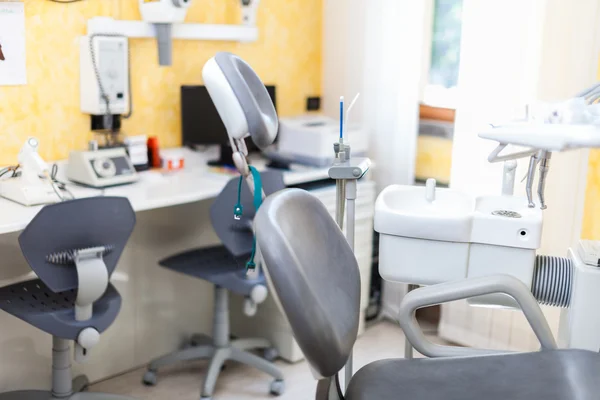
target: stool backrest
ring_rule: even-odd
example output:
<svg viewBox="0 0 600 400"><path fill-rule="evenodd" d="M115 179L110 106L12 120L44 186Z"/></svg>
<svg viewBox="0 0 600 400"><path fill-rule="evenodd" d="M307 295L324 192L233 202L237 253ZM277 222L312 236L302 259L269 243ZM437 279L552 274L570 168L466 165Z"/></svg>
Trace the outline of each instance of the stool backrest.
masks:
<svg viewBox="0 0 600 400"><path fill-rule="evenodd" d="M266 273L291 325L295 338L312 367L323 377L331 377L343 367L347 360L356 339L359 325L360 291L360 275L357 261L343 234L322 202L308 192L298 189L286 189L268 197L256 215L255 222L258 244L265 263Z"/></svg>
<svg viewBox="0 0 600 400"><path fill-rule="evenodd" d="M255 211L253 201L253 196L250 191L246 182L242 182L241 201L243 208L243 217L239 220L234 220L234 208L237 202L239 182L239 177L231 179L215 200L210 209L210 214L212 226L222 243L234 257L238 257L247 255L252 251L253 239L252 222L255 215ZM260 173L265 195L267 196L285 188L282 171L269 170Z"/></svg>
<svg viewBox="0 0 600 400"><path fill-rule="evenodd" d="M107 248L103 260L110 276L113 272L135 225L136 217L128 199L120 197L94 197L67 201L43 207L19 236L19 243L24 256L31 268L52 291L59 292L78 288L77 272L74 265L50 262L50 257L70 256L76 250L103 246Z"/></svg>

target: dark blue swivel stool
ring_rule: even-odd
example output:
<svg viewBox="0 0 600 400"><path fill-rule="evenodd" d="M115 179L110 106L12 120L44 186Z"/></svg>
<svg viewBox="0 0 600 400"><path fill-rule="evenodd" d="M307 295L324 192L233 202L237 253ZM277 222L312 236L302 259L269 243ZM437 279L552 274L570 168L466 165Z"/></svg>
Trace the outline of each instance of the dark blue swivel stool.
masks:
<svg viewBox="0 0 600 400"><path fill-rule="evenodd" d="M240 200L243 207L243 217L239 220L234 219L234 207L237 203L239 178L234 178L224 188L211 207L211 223L223 245L209 248L196 249L172 256L160 262L163 267L212 283L215 289L213 333L211 338L201 335L195 335L191 338L189 347L162 357L151 362L142 381L147 385L156 385L156 372L160 368L180 361L202 359L210 359L208 370L203 382L201 399L211 399L217 379L225 361L231 360L252 366L274 377L270 390L273 395L283 394L284 387L283 374L271 361L278 355L267 340L258 338L230 340L229 317L229 292L245 297L245 313L252 316L256 311L256 306L267 298L267 284L263 272L254 277L247 277L246 265L251 253L254 239L252 228L252 221L255 213L252 196L247 185L243 182ZM268 171L261 174L265 195L270 194L285 188L282 173L278 171ZM266 360L247 351L254 349L263 349Z"/></svg>
<svg viewBox="0 0 600 400"><path fill-rule="evenodd" d="M0 308L10 314L53 336L52 369L51 391L39 391L29 390L1 393L0 400L41 400L58 399L81 400L131 400L130 397L88 392L75 392L71 372L70 340L75 342L75 361L84 363L104 331L113 323L121 308L121 296L110 283L110 277L114 270L135 225L135 213L127 199L115 197L95 197L64 202L44 207L19 236L19 243L25 259L39 278L11 285L0 289Z"/></svg>

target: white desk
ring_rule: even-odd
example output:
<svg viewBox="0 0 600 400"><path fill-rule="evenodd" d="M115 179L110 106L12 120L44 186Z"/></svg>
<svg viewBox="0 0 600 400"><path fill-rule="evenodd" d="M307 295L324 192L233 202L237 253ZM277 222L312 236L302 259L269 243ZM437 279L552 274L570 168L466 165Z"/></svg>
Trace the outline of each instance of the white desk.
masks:
<svg viewBox="0 0 600 400"><path fill-rule="evenodd" d="M69 189L76 198L89 197L102 195L127 197L136 212L206 200L216 197L234 175L212 172L206 160L215 159L217 154L213 151L196 152L186 148L164 150L168 152L178 152L184 156L186 166L184 170L170 173L163 173L155 171L140 172L140 179L137 183L102 190L87 188L81 186L69 185ZM8 200L0 198L0 234L22 231L26 226L40 210L42 206L26 207ZM328 168L313 168L296 165L289 171L284 172L284 182L288 185L293 185L320 180L328 179ZM265 162L263 158L252 159L252 164L261 169L265 169ZM66 162L59 162L59 176L63 181L68 182L64 175Z"/></svg>
<svg viewBox="0 0 600 400"><path fill-rule="evenodd" d="M184 153L186 167L183 171L166 174L150 171L141 173L139 183L102 190L70 185L69 189L77 198L104 195L128 197L137 215L136 227L122 255L112 282L123 297L122 308L115 322L102 336L100 343L92 352L89 364L74 364L74 373L85 373L94 381L143 365L158 356L177 349L184 338L195 332L209 333L212 326L212 312L213 294L212 285L160 267L158 261L168 256L193 248L215 245L219 243L210 223L209 212L211 201L234 175L211 172L206 160L217 158L215 152L194 152L188 149L175 149L167 151ZM51 337L6 313L0 313L0 392L28 388L48 388L50 375ZM0 198L0 279L5 285L10 281L21 280L31 271L20 250L17 239L20 232L33 218L42 207L28 207ZM287 185L295 185L329 178L326 169L317 169L298 166L283 175ZM59 162L59 178L64 181L65 163ZM286 333L285 338L292 338L289 327L285 325L277 330ZM252 159L252 164L260 169L266 162ZM264 318L242 324L252 326L263 323ZM279 312L275 308L269 316Z"/></svg>

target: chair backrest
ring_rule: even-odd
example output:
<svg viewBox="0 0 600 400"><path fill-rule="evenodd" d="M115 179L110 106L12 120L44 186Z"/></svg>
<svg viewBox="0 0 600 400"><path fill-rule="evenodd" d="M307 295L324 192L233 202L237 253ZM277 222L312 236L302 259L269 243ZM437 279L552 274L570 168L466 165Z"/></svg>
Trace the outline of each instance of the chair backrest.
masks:
<svg viewBox="0 0 600 400"><path fill-rule="evenodd" d="M263 150L274 142L278 131L278 117L273 103L264 84L250 65L236 55L226 52L219 52L205 64L202 74L204 83L223 122L230 137L240 139L249 133L253 142L259 149Z"/></svg>
<svg viewBox="0 0 600 400"><path fill-rule="evenodd" d="M309 193L299 189L286 189L268 197L256 215L255 222L258 245L264 260L268 276L293 330L295 338L312 367L323 377L331 377L343 367L352 349L358 333L360 300L360 277L357 261L343 234L320 200Z"/></svg>
<svg viewBox="0 0 600 400"><path fill-rule="evenodd" d="M210 211L211 223L217 235L223 244L234 257L240 257L248 254L252 251L253 239L252 222L255 215L255 211L253 203L253 196L250 191L246 182L242 182L241 201L243 208L243 216L239 221L233 218L234 207L237 203L237 199L239 183L239 176L230 180L218 196L212 205ZM260 173L265 195L269 195L285 188L282 171L270 170Z"/></svg>
<svg viewBox="0 0 600 400"><path fill-rule="evenodd" d="M136 216L127 198L118 197L91 197L63 202L43 207L19 236L19 243L24 256L31 268L52 291L59 292L78 288L78 280L76 268L72 265L57 265L48 259L53 255L68 254L81 249L104 246L109 250L102 256L110 277L135 226Z"/></svg>

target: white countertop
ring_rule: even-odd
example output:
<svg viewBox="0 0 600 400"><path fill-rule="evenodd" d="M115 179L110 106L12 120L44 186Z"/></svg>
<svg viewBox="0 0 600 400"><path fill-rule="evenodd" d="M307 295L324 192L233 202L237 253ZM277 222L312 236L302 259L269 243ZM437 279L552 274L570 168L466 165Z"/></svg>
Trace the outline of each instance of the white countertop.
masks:
<svg viewBox="0 0 600 400"><path fill-rule="evenodd" d="M76 198L99 196L99 195L128 197L135 211L142 211L188 203L214 198L218 195L228 181L236 175L216 172L207 165L207 160L216 158L214 151L198 152L186 148L163 150L167 153L177 152L182 154L185 158L185 168L181 171L167 173L158 171L147 171L139 173L140 180L133 184L110 188L103 190L87 188L70 184L68 188ZM43 206L26 207L0 197L0 234L21 231L33 218ZM328 179L328 168L314 168L292 164L291 171L284 171L284 182L288 185L295 185L324 179ZM265 169L265 161L259 158L250 160L258 169ZM65 162L59 162L59 178L65 182L69 182L64 178Z"/></svg>

